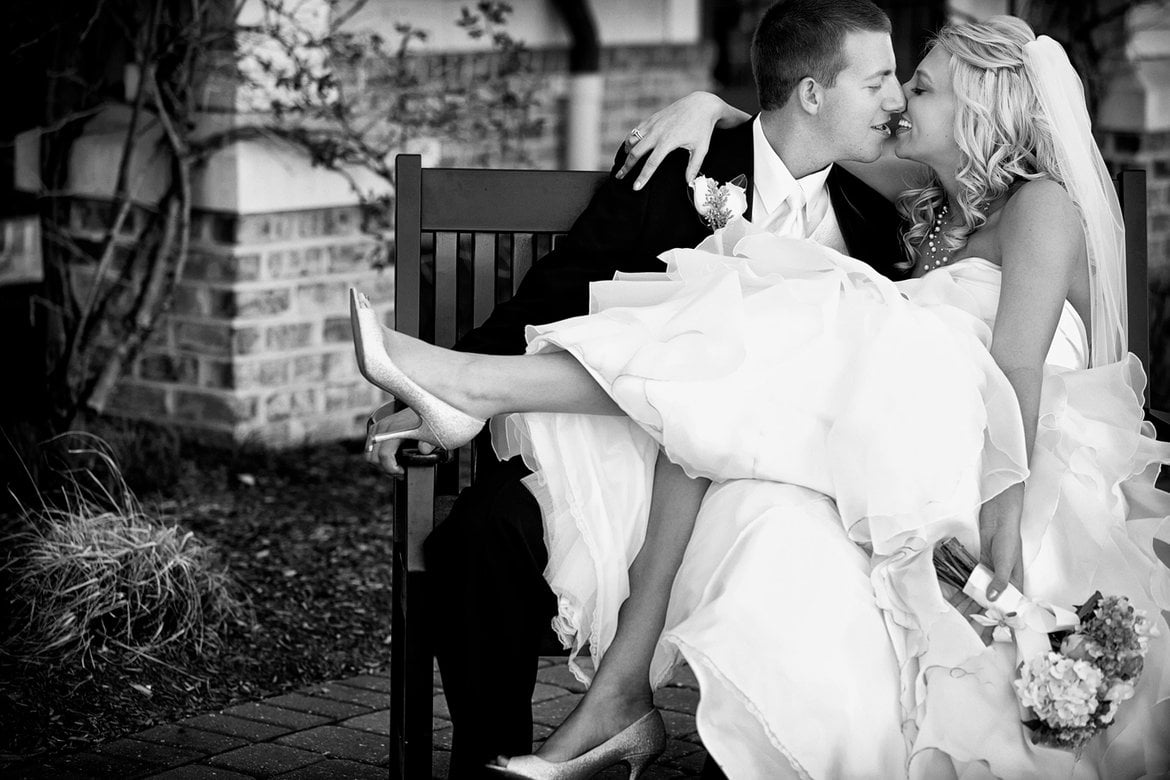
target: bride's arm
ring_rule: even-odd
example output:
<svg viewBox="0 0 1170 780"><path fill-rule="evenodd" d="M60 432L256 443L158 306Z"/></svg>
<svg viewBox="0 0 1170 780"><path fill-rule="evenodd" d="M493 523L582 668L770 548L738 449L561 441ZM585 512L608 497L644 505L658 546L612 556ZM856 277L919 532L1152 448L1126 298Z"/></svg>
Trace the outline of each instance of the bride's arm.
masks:
<svg viewBox="0 0 1170 780"><path fill-rule="evenodd" d="M1020 405L1027 454L1030 459L1038 423L1044 364L1064 306L1083 263L1083 232L1074 205L1061 186L1050 180L1036 180L1023 185L1004 207L998 232L1001 252L1002 282L990 353L1011 384ZM983 505L980 515L981 555L996 573L988 592L1001 592L1009 579L1019 583L1021 562L1020 523L1025 485L1018 484Z"/></svg>
<svg viewBox="0 0 1170 780"><path fill-rule="evenodd" d="M639 190L648 182L661 162L672 151L682 148L690 150L690 157L685 176L688 182L695 178L706 155L713 129L734 127L752 119L750 115L731 106L715 95L705 92L695 92L676 101L637 125L642 138L631 146L634 134L627 138L627 157L615 177L622 179L645 157L645 162L633 185L633 189Z"/></svg>
<svg viewBox="0 0 1170 780"><path fill-rule="evenodd" d="M636 127L642 137L633 144L634 134L626 139L627 157L615 177L622 179L644 159L644 164L633 185L633 190L641 189L650 179L663 159L675 149L688 149L691 155L685 173L687 181L694 180L708 151L710 137L714 129L735 127L751 119L751 115L729 105L717 96L706 92L694 92L657 112ZM893 138L884 145L882 156L875 162L840 161L841 165L892 202L906 188L916 185L927 176L927 168L920 163L898 158L893 152Z"/></svg>

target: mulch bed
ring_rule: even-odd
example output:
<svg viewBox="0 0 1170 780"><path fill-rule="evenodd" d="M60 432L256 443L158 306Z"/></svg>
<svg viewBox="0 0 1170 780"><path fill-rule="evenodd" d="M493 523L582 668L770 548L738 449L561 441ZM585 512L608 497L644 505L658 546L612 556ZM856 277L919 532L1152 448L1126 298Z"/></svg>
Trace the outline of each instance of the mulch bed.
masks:
<svg viewBox="0 0 1170 780"><path fill-rule="evenodd" d="M391 480L367 467L352 443L325 445L293 452L254 454L251 458L207 456L183 463L177 483L160 492L138 497L160 517L180 524L214 545L239 586L237 593L252 602L252 619L229 629L218 656L169 658L162 662L106 655L95 667L0 668L0 769L18 760L70 751L165 723L324 681L384 668L389 662L391 513Z"/></svg>

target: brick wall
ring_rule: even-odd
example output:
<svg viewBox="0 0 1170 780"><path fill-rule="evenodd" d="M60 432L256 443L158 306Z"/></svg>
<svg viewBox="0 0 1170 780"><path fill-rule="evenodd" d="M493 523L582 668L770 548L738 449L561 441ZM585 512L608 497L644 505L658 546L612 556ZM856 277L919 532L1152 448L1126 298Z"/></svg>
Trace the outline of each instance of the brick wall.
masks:
<svg viewBox="0 0 1170 780"><path fill-rule="evenodd" d="M609 169L618 146L638 122L677 99L693 91L710 89L713 83L710 75L713 51L708 43L619 46L603 49L601 59L604 93L601 123L601 142L597 152L597 169ZM543 119L543 129L539 134L523 140L522 156L502 156L488 152L482 147L439 141L438 158L427 163L450 166L503 165L512 167L563 168L565 157L565 103L568 90L568 54L563 48L532 51L533 71L539 74L535 115ZM470 74L489 66L491 55L468 53L433 56L435 72Z"/></svg>
<svg viewBox="0 0 1170 780"><path fill-rule="evenodd" d="M388 318L393 308L393 274L371 270L368 256L374 245L362 232L356 206L271 214L235 215L203 211L194 214L191 253L172 307L111 399L111 413L172 423L201 439L222 442L256 440L276 446L351 437L362 431L365 417L384 397L357 374L347 312L348 287L357 285ZM74 209L76 227L102 203L78 200Z"/></svg>
<svg viewBox="0 0 1170 780"><path fill-rule="evenodd" d="M1150 373L1151 402L1155 409L1170 410L1170 131L1150 132L1105 132L1100 137L1103 155L1114 171L1123 168L1141 168L1147 171L1149 255Z"/></svg>

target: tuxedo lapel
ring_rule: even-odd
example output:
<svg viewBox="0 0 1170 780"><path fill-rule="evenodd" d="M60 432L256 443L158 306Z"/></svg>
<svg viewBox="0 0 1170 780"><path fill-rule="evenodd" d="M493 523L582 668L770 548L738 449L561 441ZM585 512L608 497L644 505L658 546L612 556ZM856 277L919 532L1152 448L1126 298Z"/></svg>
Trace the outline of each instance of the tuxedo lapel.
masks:
<svg viewBox="0 0 1170 780"><path fill-rule="evenodd" d="M842 235L851 256L866 262L885 275L895 279L904 277L907 272L894 266L902 257L900 234L901 219L892 203L839 165L834 165L827 181L830 197Z"/></svg>

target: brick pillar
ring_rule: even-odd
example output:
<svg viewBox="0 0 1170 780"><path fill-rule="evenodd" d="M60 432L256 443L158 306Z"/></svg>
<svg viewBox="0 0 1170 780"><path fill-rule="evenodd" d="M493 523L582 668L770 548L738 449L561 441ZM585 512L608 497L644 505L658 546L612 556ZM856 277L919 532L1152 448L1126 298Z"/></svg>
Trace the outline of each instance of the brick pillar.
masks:
<svg viewBox="0 0 1170 780"><path fill-rule="evenodd" d="M362 435L365 417L383 396L357 374L348 316L347 290L354 285L367 294L387 322L393 322L393 271L375 271L370 260L377 240L362 232L358 201L346 177L312 166L308 158L288 145L262 139L237 142L218 151L193 175L191 253L172 306L110 399L109 411L116 414L177 425L192 436L222 442L260 441L277 447ZM69 187L74 199L69 230L79 240L92 239L105 224L129 112L125 105L114 105L94 118L72 150ZM234 66L208 69L195 134L204 136L264 116L255 91L241 87ZM139 183L133 197L143 210L153 208L166 188L168 172L156 128L142 135L129 180ZM361 189L376 194L387 193L390 184L356 170ZM121 242L132 244L139 221L131 219ZM239 53L221 50L216 57L231 65Z"/></svg>
<svg viewBox="0 0 1170 780"><path fill-rule="evenodd" d="M357 374L348 315L347 289L353 285L367 294L388 323L393 315L393 270L375 270L369 261L376 242L361 230L359 209L348 196L310 208L279 208L244 214L241 208L214 211L203 196L193 214L190 254L172 306L109 401L111 413L177 425L199 438L229 443L253 439L280 446L361 435L366 415L383 397ZM110 208L108 200L77 193L71 209L70 231L79 241L94 235ZM307 184L260 177L273 189ZM135 241L133 218L122 241ZM323 176L303 161L302 175ZM101 144L91 144L87 153L100 153ZM248 161L252 153L244 151L236 161ZM222 189L229 179L221 178L214 189Z"/></svg>
<svg viewBox="0 0 1170 780"><path fill-rule="evenodd" d="M242 441L253 437L273 445L288 445L360 435L365 417L382 396L357 374L347 310L347 288L360 287L388 316L393 302L393 274L370 270L371 240L360 232L356 206L336 207L245 215L201 212L195 222L195 244L163 333L142 355L125 385L163 393L170 418L186 427Z"/></svg>

